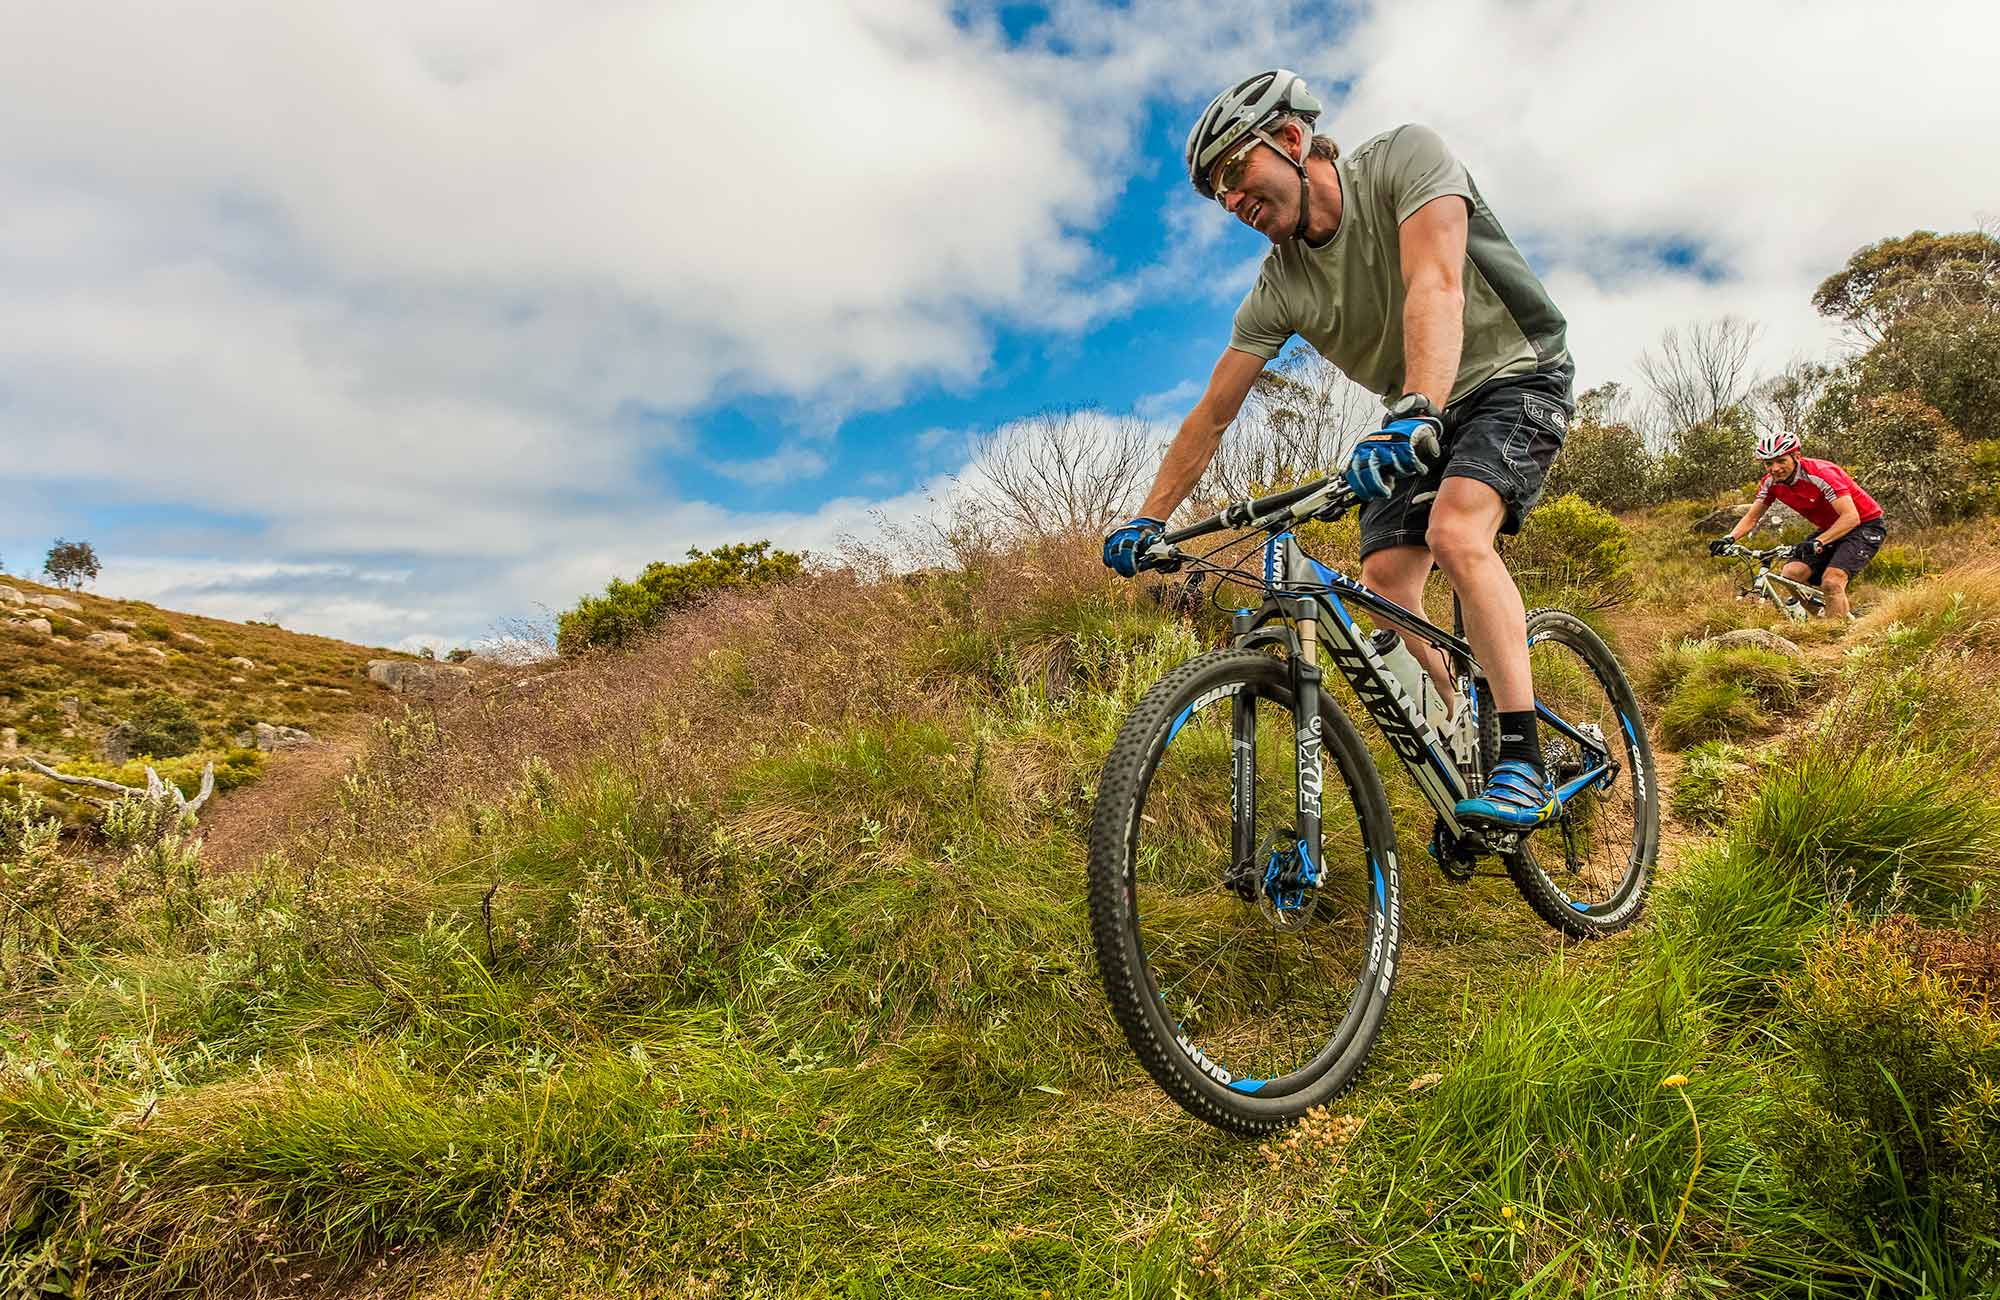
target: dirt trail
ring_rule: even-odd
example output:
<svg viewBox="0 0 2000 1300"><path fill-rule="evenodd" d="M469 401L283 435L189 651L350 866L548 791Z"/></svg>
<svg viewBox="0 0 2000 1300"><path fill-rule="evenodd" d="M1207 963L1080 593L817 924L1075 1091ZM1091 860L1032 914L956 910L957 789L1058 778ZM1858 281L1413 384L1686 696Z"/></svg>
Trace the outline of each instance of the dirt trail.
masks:
<svg viewBox="0 0 2000 1300"><path fill-rule="evenodd" d="M244 787L218 796L200 818L199 833L204 842L204 859L213 874L233 873L254 865L260 857L284 844L290 833L320 810L335 790L351 759L363 750L373 718L361 718L310 746L268 755L262 776Z"/></svg>

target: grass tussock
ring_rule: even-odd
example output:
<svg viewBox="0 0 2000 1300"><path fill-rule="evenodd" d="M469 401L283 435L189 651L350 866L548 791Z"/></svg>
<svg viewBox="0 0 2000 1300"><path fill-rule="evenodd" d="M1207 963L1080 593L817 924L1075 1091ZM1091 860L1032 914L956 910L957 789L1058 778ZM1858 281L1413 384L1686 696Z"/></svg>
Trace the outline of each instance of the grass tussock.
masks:
<svg viewBox="0 0 2000 1300"><path fill-rule="evenodd" d="M1641 683L1646 695L1660 704L1658 727L1662 739L1672 747L1683 748L1714 740L1738 740L1772 732L1810 690L1817 672L1786 653L1754 645L1725 645L1710 641L1686 641L1661 651L1650 664Z"/></svg>

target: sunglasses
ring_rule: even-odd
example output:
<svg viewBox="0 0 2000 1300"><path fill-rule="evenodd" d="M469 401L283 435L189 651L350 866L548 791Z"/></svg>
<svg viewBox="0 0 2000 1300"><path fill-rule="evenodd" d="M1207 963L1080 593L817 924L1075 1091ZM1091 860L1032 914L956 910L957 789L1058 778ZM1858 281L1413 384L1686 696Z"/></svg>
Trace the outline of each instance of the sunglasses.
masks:
<svg viewBox="0 0 2000 1300"><path fill-rule="evenodd" d="M1229 193L1240 188L1246 176L1250 157L1258 145L1266 142L1261 132L1251 134L1236 150L1220 163L1213 177L1212 190L1217 203L1223 203Z"/></svg>

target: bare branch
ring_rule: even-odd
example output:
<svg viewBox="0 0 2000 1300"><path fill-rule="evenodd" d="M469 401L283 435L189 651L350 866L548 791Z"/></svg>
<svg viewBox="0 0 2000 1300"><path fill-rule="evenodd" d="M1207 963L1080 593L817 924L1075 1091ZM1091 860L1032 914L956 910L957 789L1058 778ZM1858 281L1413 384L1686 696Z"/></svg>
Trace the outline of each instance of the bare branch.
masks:
<svg viewBox="0 0 2000 1300"><path fill-rule="evenodd" d="M1156 470L1160 451L1152 427L1133 417L1110 417L1089 408L1053 408L991 430L976 441L971 465L959 481L959 512L975 514L984 526L1010 536L1040 537L1098 532L1134 506Z"/></svg>
<svg viewBox="0 0 2000 1300"><path fill-rule="evenodd" d="M1650 389L1666 438L1711 421L1746 398L1754 382L1749 357L1761 327L1731 314L1708 321L1664 331L1657 346L1640 357L1637 367Z"/></svg>
<svg viewBox="0 0 2000 1300"><path fill-rule="evenodd" d="M31 757L23 756L22 761L42 775L60 783L93 787L105 790L121 797L140 798L155 802L168 801L189 815L197 814L213 794L215 787L214 761L205 764L197 797L191 802L182 794L177 786L162 779L153 767L146 766L147 786L143 788L127 786L99 778L61 773ZM108 805L112 800L93 800L101 805Z"/></svg>
<svg viewBox="0 0 2000 1300"><path fill-rule="evenodd" d="M109 791L117 795L128 797L146 796L147 791L98 778L61 773L32 758L24 756L21 760L41 774L60 783L89 786Z"/></svg>
<svg viewBox="0 0 2000 1300"><path fill-rule="evenodd" d="M1380 423L1382 406L1377 396L1352 381L1310 349L1298 349L1260 375L1242 414L1230 429L1194 494L1197 501L1212 502L1236 499L1320 476L1339 468L1355 441Z"/></svg>

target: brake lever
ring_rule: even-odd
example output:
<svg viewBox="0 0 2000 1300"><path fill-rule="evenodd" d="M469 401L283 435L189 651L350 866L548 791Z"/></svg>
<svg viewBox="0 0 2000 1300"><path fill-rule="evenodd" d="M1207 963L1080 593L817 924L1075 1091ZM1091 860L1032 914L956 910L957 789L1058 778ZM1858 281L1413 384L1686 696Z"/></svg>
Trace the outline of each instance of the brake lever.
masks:
<svg viewBox="0 0 2000 1300"><path fill-rule="evenodd" d="M1183 566L1186 557L1174 547L1163 541L1159 541L1141 553L1142 567L1149 571L1164 573L1175 573Z"/></svg>

